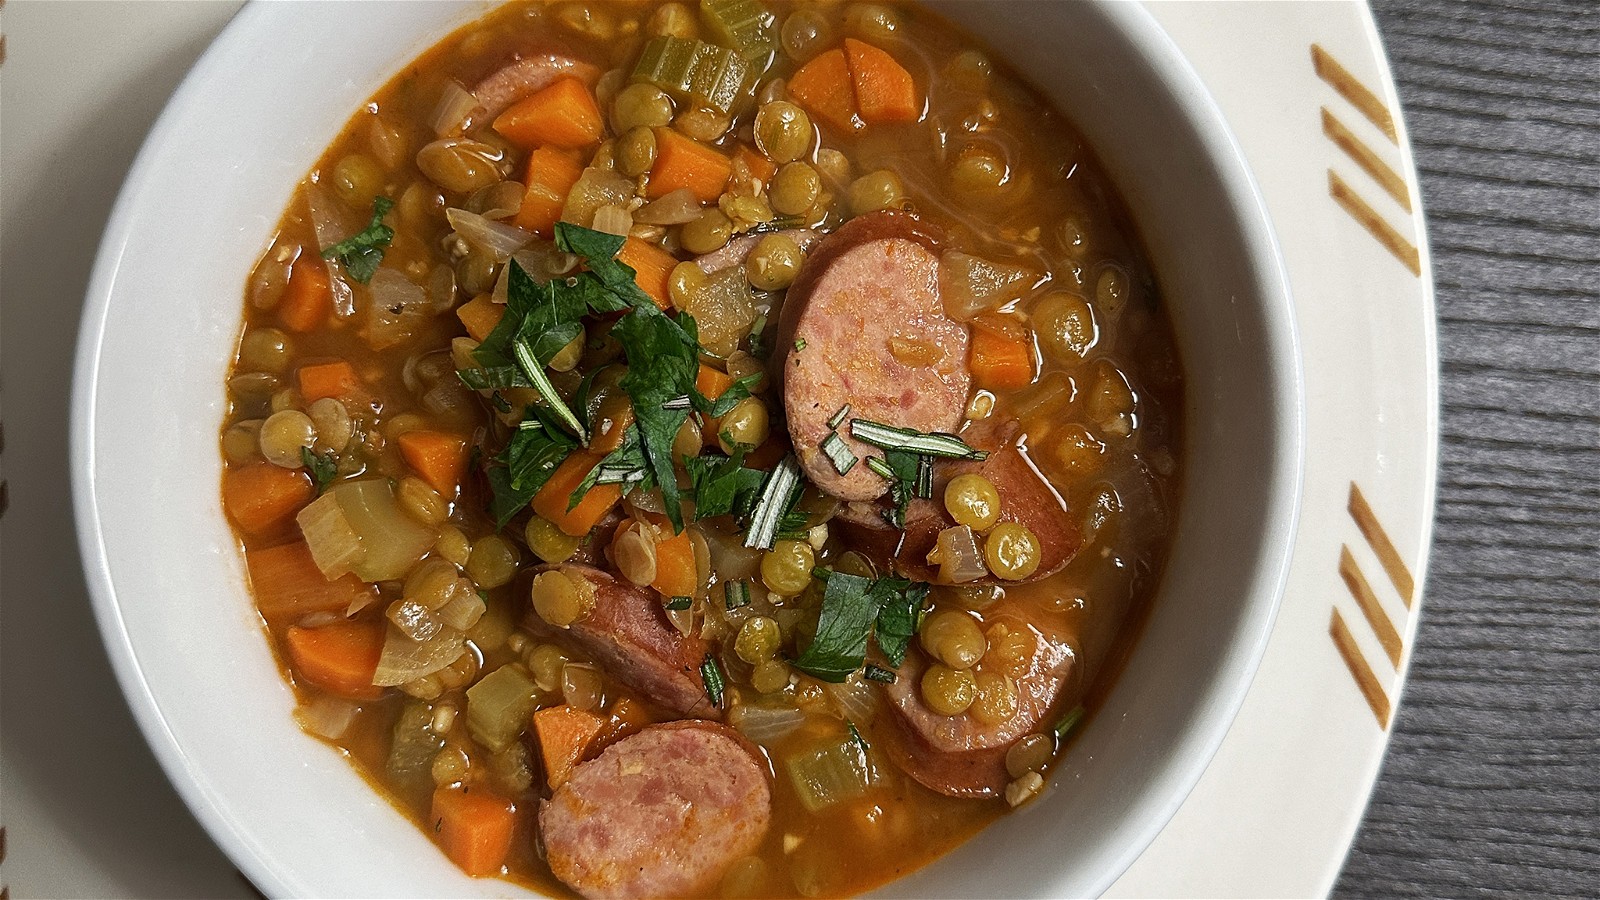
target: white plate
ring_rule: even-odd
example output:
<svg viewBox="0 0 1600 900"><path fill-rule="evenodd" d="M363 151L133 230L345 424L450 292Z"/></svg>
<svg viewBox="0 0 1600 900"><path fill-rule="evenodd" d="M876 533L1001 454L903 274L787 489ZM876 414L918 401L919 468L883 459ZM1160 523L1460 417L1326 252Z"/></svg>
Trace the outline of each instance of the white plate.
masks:
<svg viewBox="0 0 1600 900"><path fill-rule="evenodd" d="M1415 206L1415 180L1401 129L1393 142L1362 111L1373 108L1337 76L1319 77L1311 47L1316 43L1348 74L1375 92L1378 108L1398 109L1365 8L1339 4L1157 7L1153 9L1217 97L1253 166L1279 230L1296 297L1306 357L1310 458L1290 588L1260 675L1223 749L1177 817L1113 889L1114 894L1313 894L1327 890L1352 836L1379 763L1415 620L1415 602L1404 604L1396 584L1419 584L1431 517L1436 424L1431 286L1388 248L1409 244L1426 272L1419 211L1408 212L1359 161L1375 159L1398 177L1398 195ZM102 79L196 53L192 36L216 26L231 10L215 6L158 9L177 28L152 27L145 12L89 18L13 4L4 24L30 17L31 54L16 51L5 70L7 179L24 184L46 176L54 152L97 153L77 139L83 118L94 113L137 133L149 120L103 104ZM156 889L148 878L132 877L126 858L172 859L171 829L157 826L107 835L92 826L86 806L51 802L71 773L56 771L7 738L3 771L28 773L26 785L8 784L5 813L12 852L3 874L19 895L60 895L239 892L225 860L201 842L170 801L161 807L192 847L192 865ZM98 60L27 92L14 89L49 52ZM64 352L64 348L8 348L6 381L15 391L32 353ZM20 208L7 197L6 232L35 225L39 210ZM156 776L146 757L134 752L127 764L147 780ZM23 505L20 496L7 527L23 512L48 513L48 503ZM1353 486L1371 513L1349 513ZM7 462L12 473L28 463L19 446ZM1329 194L1335 176L1346 205ZM143 25L138 42L117 40Z"/></svg>

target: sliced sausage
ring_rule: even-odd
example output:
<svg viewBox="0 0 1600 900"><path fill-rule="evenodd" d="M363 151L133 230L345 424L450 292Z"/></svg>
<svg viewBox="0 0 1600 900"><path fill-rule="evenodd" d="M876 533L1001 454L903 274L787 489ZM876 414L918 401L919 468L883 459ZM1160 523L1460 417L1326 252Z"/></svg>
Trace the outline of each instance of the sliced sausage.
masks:
<svg viewBox="0 0 1600 900"><path fill-rule="evenodd" d="M555 567L571 577L582 578L595 587L595 603L588 615L564 629L552 626L530 610L523 625L539 638L576 650L633 689L679 714L719 719L722 712L710 703L699 671L711 647L699 634L683 635L667 619L659 593L619 579L599 569L577 565Z"/></svg>
<svg viewBox="0 0 1600 900"><path fill-rule="evenodd" d="M1013 631L1023 631L1032 638L1033 648L1022 674L1015 678L1018 691L1018 710L1010 720L994 725L984 724L969 713L950 717L933 712L923 703L919 682L928 663L918 648L911 648L895 682L884 687L894 713L890 718L896 727L888 748L892 757L908 774L932 790L958 797L986 797L1000 795L1009 780L1004 761L1007 750L1026 734L1041 731L1076 661L1071 647L1060 637L1031 623L1018 603L999 606L985 617L986 626L1001 622Z"/></svg>
<svg viewBox="0 0 1600 900"><path fill-rule="evenodd" d="M678 897L707 894L733 862L752 853L762 842L772 817L768 766L751 745L729 727L702 721L687 721L649 727L611 745L596 758L578 766L567 781L539 806L539 828L551 872L581 895L592 898Z"/></svg>
<svg viewBox="0 0 1600 900"><path fill-rule="evenodd" d="M939 291L937 239L913 214L884 210L856 217L823 239L807 259L783 303L776 337L789 433L798 458L808 478L823 491L848 501L871 500L885 493L887 482L864 465L867 456L881 456L881 451L849 437L849 423L857 418L928 432L953 430L960 425L971 385L967 326L946 317ZM859 462L841 476L819 447L831 429L827 421L848 404L851 414L837 430Z"/></svg>
<svg viewBox="0 0 1600 900"><path fill-rule="evenodd" d="M561 77L576 77L592 88L601 73L597 66L558 52L540 52L517 58L491 73L479 82L472 92L484 111L483 120L492 120L514 103L548 86Z"/></svg>
<svg viewBox="0 0 1600 900"><path fill-rule="evenodd" d="M916 499L908 506L903 534L889 527L882 504L847 504L838 516L850 537L875 562L913 580L937 583L937 567L927 564L927 554L934 547L940 532L955 525L942 500L948 481L962 474L976 473L993 483L1001 499L1000 521L1020 523L1039 539L1041 559L1038 569L1021 582L1040 580L1060 570L1074 557L1082 542L1080 530L1059 494L1033 464L1015 438L1018 428L1016 422L994 423L986 421L975 424L960 435L970 445L990 452L984 461L935 461L932 499ZM973 584L1008 583L990 576Z"/></svg>

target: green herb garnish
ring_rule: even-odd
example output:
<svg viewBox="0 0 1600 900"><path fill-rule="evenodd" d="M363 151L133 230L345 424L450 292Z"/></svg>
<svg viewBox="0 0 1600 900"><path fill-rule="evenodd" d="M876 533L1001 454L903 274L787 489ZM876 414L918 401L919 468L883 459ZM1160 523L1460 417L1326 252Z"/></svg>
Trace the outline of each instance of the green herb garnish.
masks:
<svg viewBox="0 0 1600 900"><path fill-rule="evenodd" d="M373 213L370 223L364 230L321 251L323 259L338 259L351 279L364 284L369 282L381 264L385 251L394 237L393 229L382 224L382 220L393 207L393 201L380 195L373 200Z"/></svg>
<svg viewBox="0 0 1600 900"><path fill-rule="evenodd" d="M892 449L885 450L883 458L868 457L866 463L869 469L890 482L890 498L894 505L892 509L885 511L885 517L894 528L901 529L905 528L905 516L911 500L919 494L926 472L927 495L931 497L931 461L925 470L924 463L928 458L905 450Z"/></svg>
<svg viewBox="0 0 1600 900"><path fill-rule="evenodd" d="M876 681L882 683L891 684L895 682L898 676L895 672L872 664L869 664L863 667L863 677L869 680Z"/></svg>
<svg viewBox="0 0 1600 900"><path fill-rule="evenodd" d="M690 609L693 601L691 597L685 596L675 596L666 601L665 608L671 611L682 611Z"/></svg>
<svg viewBox="0 0 1600 900"><path fill-rule="evenodd" d="M576 440L548 419L544 407L530 406L525 411L525 417L502 452L493 459L498 465L488 468L486 475L491 487L490 513L501 528L528 504L557 468L578 445Z"/></svg>
<svg viewBox="0 0 1600 900"><path fill-rule="evenodd" d="M892 665L902 665L909 640L919 626L929 586L897 578L870 579L835 571L827 579L816 634L809 646L792 664L798 669L825 681L840 683L863 666L869 637L875 637L879 648Z"/></svg>
<svg viewBox="0 0 1600 900"><path fill-rule="evenodd" d="M851 470L858 460L840 436L835 432L830 432L821 443L820 448L840 475L845 475Z"/></svg>
<svg viewBox="0 0 1600 900"><path fill-rule="evenodd" d="M767 477L751 519L744 543L747 548L771 550L786 520L792 521L789 515L801 492L802 480L798 464L792 454L785 457Z"/></svg>
<svg viewBox="0 0 1600 900"><path fill-rule="evenodd" d="M725 609L732 610L749 605L751 601L750 586L747 581L739 580L724 583Z"/></svg>
<svg viewBox="0 0 1600 900"><path fill-rule="evenodd" d="M793 343L794 348L796 351L800 351L804 350L808 343L803 339L796 339Z"/></svg>
<svg viewBox="0 0 1600 900"><path fill-rule="evenodd" d="M838 409L833 416L829 419L827 424L830 429L837 429L849 415L851 407L848 403Z"/></svg>
<svg viewBox="0 0 1600 900"><path fill-rule="evenodd" d="M1068 711L1054 727L1054 733L1058 740L1066 738L1078 725L1086 713L1086 708L1081 704Z"/></svg>
<svg viewBox="0 0 1600 900"><path fill-rule="evenodd" d="M870 749L869 745L859 731L853 721L847 719L846 723L848 731L853 741L859 748L862 754L866 754Z"/></svg>
<svg viewBox="0 0 1600 900"><path fill-rule="evenodd" d="M744 451L737 449L732 457L700 456L685 459L685 467L690 477L696 505L694 515L697 520L723 515L746 516L753 510L766 476L763 472L743 466Z"/></svg>
<svg viewBox="0 0 1600 900"><path fill-rule="evenodd" d="M302 446L299 451L302 463L312 476L319 497L337 476L337 461L332 451L322 455L315 454L309 447Z"/></svg>
<svg viewBox="0 0 1600 900"><path fill-rule="evenodd" d="M700 668L703 684L707 695L714 706L720 707L722 703L725 683L721 670L713 656L708 655L704 660Z"/></svg>
<svg viewBox="0 0 1600 900"><path fill-rule="evenodd" d="M851 422L850 435L863 442L887 450L902 450L918 454L960 459L981 460L987 458L988 452L973 448L954 435L942 433L923 433L911 429L901 428L858 418Z"/></svg>

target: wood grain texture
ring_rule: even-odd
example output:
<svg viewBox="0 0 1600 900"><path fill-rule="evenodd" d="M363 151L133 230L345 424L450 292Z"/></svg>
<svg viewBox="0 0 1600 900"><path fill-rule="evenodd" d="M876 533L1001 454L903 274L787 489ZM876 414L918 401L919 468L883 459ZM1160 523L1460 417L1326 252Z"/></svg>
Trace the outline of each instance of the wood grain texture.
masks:
<svg viewBox="0 0 1600 900"><path fill-rule="evenodd" d="M1535 1L1373 0L1419 165L1438 295L1441 367L1441 471L1436 533L1409 682L1400 703L1384 771L1334 894L1346 897L1519 895L1600 896L1600 3Z"/></svg>

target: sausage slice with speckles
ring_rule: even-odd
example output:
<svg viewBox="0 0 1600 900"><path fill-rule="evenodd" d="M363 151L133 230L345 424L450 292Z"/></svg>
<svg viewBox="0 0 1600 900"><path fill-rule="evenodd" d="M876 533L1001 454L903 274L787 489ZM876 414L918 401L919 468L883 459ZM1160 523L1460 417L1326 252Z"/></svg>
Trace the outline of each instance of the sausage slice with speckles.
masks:
<svg viewBox="0 0 1600 900"><path fill-rule="evenodd" d="M864 464L866 457L883 453L849 436L849 424L855 417L924 432L952 432L960 425L971 387L967 326L946 316L940 293L938 237L912 213L881 210L852 219L823 239L809 256L783 302L776 338L789 433L804 474L821 490L847 501L869 501L885 493L887 483ZM830 430L828 420L847 404L851 413L837 430L859 462L841 476L819 447Z"/></svg>
<svg viewBox="0 0 1600 900"><path fill-rule="evenodd" d="M583 896L591 898L697 897L713 891L728 866L758 849L768 829L772 810L768 766L752 745L731 728L710 722L690 720L649 727L613 744L592 760L582 763L539 809L539 828L551 872Z"/></svg>

